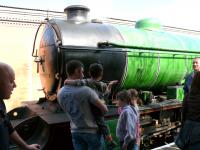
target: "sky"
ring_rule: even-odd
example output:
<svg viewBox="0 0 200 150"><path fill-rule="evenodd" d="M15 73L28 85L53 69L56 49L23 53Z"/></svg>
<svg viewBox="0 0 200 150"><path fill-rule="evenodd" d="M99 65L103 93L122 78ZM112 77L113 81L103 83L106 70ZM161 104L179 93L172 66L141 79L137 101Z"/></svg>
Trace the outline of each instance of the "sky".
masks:
<svg viewBox="0 0 200 150"><path fill-rule="evenodd" d="M199 6L200 2L199 0L97 0L41 0L0 0L0 5L12 6L29 8L49 10L62 11L64 10L64 8L70 5L84 5L90 8L90 18L92 19L94 18L99 19L107 17L129 20L133 20L135 21L146 18L155 18L159 20L164 25L196 30L200 31L200 10Z"/></svg>

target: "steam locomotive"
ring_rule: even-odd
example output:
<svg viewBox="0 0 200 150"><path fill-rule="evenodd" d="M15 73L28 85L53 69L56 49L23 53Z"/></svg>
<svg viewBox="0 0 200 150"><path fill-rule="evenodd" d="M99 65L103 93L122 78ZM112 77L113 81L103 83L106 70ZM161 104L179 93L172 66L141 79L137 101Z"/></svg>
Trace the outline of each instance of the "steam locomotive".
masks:
<svg viewBox="0 0 200 150"><path fill-rule="evenodd" d="M111 99L117 90L124 89L134 88L140 91L140 96L143 101L144 105L140 107L142 131L141 144L141 149L149 149L162 144L173 141L179 127L181 118L180 112L181 108L181 100L183 97L182 82L184 78L192 69L192 58L199 56L200 43L200 39L189 37L190 36L176 34L163 31L162 26L156 19L144 19L137 22L135 26L136 27L116 24L103 23L97 20L89 21L87 17L89 10L87 7L79 5L68 6L65 10L67 16L66 20L48 19L41 23L37 30L35 37L32 56L35 57L35 61L37 65L37 70L40 76L45 98L41 98L36 102L25 102L26 106L16 108L9 112L9 116L14 124L15 128L22 137L29 142L36 142L41 144L42 149L50 150L59 149L73 149L71 138L69 120L56 102L56 97L58 90L62 87L63 83L66 78L66 63L72 59L76 59L82 61L85 67L85 72L88 73L88 68L91 63L101 63L104 68L103 81L118 80L119 84L113 89ZM105 117L106 121L110 128L114 138L116 141L115 130L118 115L117 108L112 101L108 105L109 111ZM10 147L15 149L14 144Z"/></svg>

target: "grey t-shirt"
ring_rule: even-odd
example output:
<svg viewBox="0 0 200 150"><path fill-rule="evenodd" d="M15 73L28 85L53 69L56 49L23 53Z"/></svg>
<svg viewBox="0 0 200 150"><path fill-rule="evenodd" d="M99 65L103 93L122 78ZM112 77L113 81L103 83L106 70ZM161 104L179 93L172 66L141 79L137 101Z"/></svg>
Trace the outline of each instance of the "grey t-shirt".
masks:
<svg viewBox="0 0 200 150"><path fill-rule="evenodd" d="M91 107L90 105L91 103L94 104L98 98L97 94L91 89L89 87L83 86L82 87L72 86L65 85L65 86L61 88L58 94L58 101L60 105L70 119L72 121L70 122L71 128L71 132L75 132L92 133L96 133L98 128L93 115L91 111Z"/></svg>

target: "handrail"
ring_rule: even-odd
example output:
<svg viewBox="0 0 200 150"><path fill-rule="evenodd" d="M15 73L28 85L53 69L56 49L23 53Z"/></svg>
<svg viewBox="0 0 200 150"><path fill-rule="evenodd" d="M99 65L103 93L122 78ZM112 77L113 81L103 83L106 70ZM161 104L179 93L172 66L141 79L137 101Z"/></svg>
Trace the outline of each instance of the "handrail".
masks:
<svg viewBox="0 0 200 150"><path fill-rule="evenodd" d="M146 51L149 50L154 51L163 52L180 53L180 52L183 53L192 54L190 53L195 54L200 54L200 50L199 52L195 51L180 50L176 49L173 50L171 49L160 48L150 47L134 46L128 45L122 45L110 42L99 42L97 46L100 48L121 48L134 49Z"/></svg>
<svg viewBox="0 0 200 150"><path fill-rule="evenodd" d="M151 53L168 54L179 55L196 56L200 56L200 52L192 51L175 50L154 48L145 47L131 46L130 47L126 45L120 45L114 44L110 45L110 43L107 45L106 46L107 42L99 42L98 45L98 47L78 46L74 46L70 45L59 46L60 49L69 51L78 52L89 52L98 53L102 52L115 53L124 53L128 52L139 53L140 57L142 53ZM134 49L134 51L132 50L124 50L121 48Z"/></svg>

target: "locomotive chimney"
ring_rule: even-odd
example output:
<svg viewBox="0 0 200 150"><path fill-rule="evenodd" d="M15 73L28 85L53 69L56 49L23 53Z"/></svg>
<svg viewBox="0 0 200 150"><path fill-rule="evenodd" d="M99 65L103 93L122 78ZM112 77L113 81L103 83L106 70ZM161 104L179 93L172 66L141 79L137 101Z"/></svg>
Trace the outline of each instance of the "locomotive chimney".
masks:
<svg viewBox="0 0 200 150"><path fill-rule="evenodd" d="M87 22L87 18L88 20L87 15L89 11L90 11L88 7L81 5L73 5L66 7L64 10L64 11L67 15L67 20L75 22L82 22L80 23L84 22Z"/></svg>

